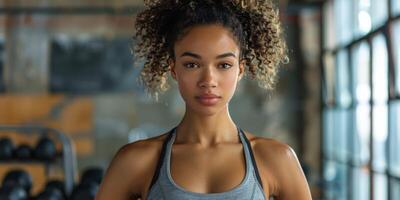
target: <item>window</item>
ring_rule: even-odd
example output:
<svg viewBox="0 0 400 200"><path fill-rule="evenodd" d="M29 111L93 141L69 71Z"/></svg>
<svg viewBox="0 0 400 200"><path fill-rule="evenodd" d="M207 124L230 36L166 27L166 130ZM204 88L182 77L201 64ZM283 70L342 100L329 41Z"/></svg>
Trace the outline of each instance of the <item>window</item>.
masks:
<svg viewBox="0 0 400 200"><path fill-rule="evenodd" d="M333 148L334 151L333 151L335 159L336 159L341 162L345 162L349 159L350 155L347 143L349 135L348 132L349 128L349 113L347 110L343 109L335 109L333 113L333 144L335 144Z"/></svg>
<svg viewBox="0 0 400 200"><path fill-rule="evenodd" d="M349 42L352 38L352 34L351 30L353 25L351 20L348 19L351 19L352 11L351 13L352 6L352 2L348 0L337 0L335 1L334 2L334 9L335 21L336 21L335 25L336 29L335 28L336 38L337 36L336 41L340 44L345 44Z"/></svg>
<svg viewBox="0 0 400 200"><path fill-rule="evenodd" d="M323 139L323 153L325 158L328 159L333 159L333 145L334 143L332 142L334 137L334 120L333 110L327 109L323 111L323 122L324 134L325 132Z"/></svg>
<svg viewBox="0 0 400 200"><path fill-rule="evenodd" d="M337 90L336 97L338 104L342 107L346 108L350 106L351 104L350 78L350 74L348 62L348 52L344 50L343 50L339 52L338 52L336 61L337 65L336 64L337 72L336 70L337 75L336 80L337 87L336 85Z"/></svg>
<svg viewBox="0 0 400 200"><path fill-rule="evenodd" d="M391 193L390 195L391 199L400 199L400 180L398 179L391 178L390 182L391 188Z"/></svg>
<svg viewBox="0 0 400 200"><path fill-rule="evenodd" d="M373 153L373 159L374 157L373 164L374 170L379 170L377 171L383 172L385 171L387 166L386 163L386 145L388 134L388 112L387 105L385 104L377 104L379 105L374 105L373 110L373 146L374 144Z"/></svg>
<svg viewBox="0 0 400 200"><path fill-rule="evenodd" d="M364 168L360 168L356 167L352 169L352 178L351 183L352 187L352 192L350 192L351 198L351 199L358 200L365 200L369 199L369 194L370 196L369 189L370 185L369 184L369 180L370 176L369 175L369 171Z"/></svg>
<svg viewBox="0 0 400 200"><path fill-rule="evenodd" d="M353 93L354 103L355 109L353 117L354 122L353 133L353 142L352 146L353 158L353 162L359 165L364 165L369 161L370 155L369 151L371 130L370 129L370 123L371 119L370 114L370 107L369 103L371 95L370 94L370 88L369 84L370 80L369 73L369 61L370 51L369 47L367 43L362 43L354 48L352 51L353 62L352 66L353 82Z"/></svg>
<svg viewBox="0 0 400 200"><path fill-rule="evenodd" d="M385 200L387 200L388 194L388 183L387 176L384 174L380 174L376 173L378 174L374 174L374 199Z"/></svg>
<svg viewBox="0 0 400 200"><path fill-rule="evenodd" d="M400 1L398 0L390 0L392 1L391 8L392 15L395 16L400 14Z"/></svg>
<svg viewBox="0 0 400 200"><path fill-rule="evenodd" d="M324 155L327 159L337 159L343 162L350 158L350 152L349 145L347 145L349 129L350 123L349 125L350 111L343 109L330 109L325 111L324 112L323 117L323 121L326 134L323 141Z"/></svg>
<svg viewBox="0 0 400 200"><path fill-rule="evenodd" d="M331 33L325 33L322 55L324 59L323 116L323 168L324 180L327 184L326 199L383 200L400 199L400 38L400 0L331 0L325 2L323 9L324 13L324 30ZM395 94L389 92L389 88L394 89ZM393 69L389 70L394 65L394 74L390 74Z"/></svg>
<svg viewBox="0 0 400 200"><path fill-rule="evenodd" d="M373 84L373 100L378 104L384 104L388 99L388 54L386 42L384 35L380 35L376 36L373 40L373 70L372 74Z"/></svg>
<svg viewBox="0 0 400 200"><path fill-rule="evenodd" d="M372 27L372 21L370 13L370 7L371 5L370 0L355 0L354 3L354 10L355 10L354 14L355 14L354 18L356 22L354 28L355 28L354 32L356 37L359 37L366 34L371 31Z"/></svg>
<svg viewBox="0 0 400 200"><path fill-rule="evenodd" d="M324 29L324 37L325 39L324 44L325 46L324 47L328 49L330 48L334 48L335 44L335 35L336 35L334 31L335 30L334 23L334 16L332 6L333 8L333 2L331 1L327 1L323 7L324 19L325 24Z"/></svg>
<svg viewBox="0 0 400 200"><path fill-rule="evenodd" d="M373 62L372 71L373 103L373 131L373 156L374 158L373 162L374 170L378 170L383 173L386 169L386 143L388 135L388 108L387 104L388 96L388 56L386 42L384 35L379 35L374 37L372 42L373 44Z"/></svg>
<svg viewBox="0 0 400 200"><path fill-rule="evenodd" d="M395 100L397 101L392 101L389 105L390 126L389 153L390 166L389 167L389 173L395 176L400 177L400 153L399 155L400 149L400 100Z"/></svg>
<svg viewBox="0 0 400 200"><path fill-rule="evenodd" d="M395 77L396 77L395 81L395 85L397 94L400 94L400 20L397 20L393 25L392 31L393 30L392 34L393 38L393 49L395 68ZM399 2L398 4L400 4Z"/></svg>
<svg viewBox="0 0 400 200"><path fill-rule="evenodd" d="M366 165L368 163L370 156L369 150L370 138L370 119L369 112L370 114L370 109L368 105L358 105L355 110L354 116L353 121L354 119L355 125L353 130L352 147L352 153L353 151L352 158L353 162L358 166Z"/></svg>
<svg viewBox="0 0 400 200"><path fill-rule="evenodd" d="M353 97L357 103L364 104L368 104L370 100L371 96L371 88L369 84L370 82L370 70L369 66L370 60L370 49L367 43L364 42L354 48L352 53L353 59L352 67L353 71L352 70L353 78Z"/></svg>
<svg viewBox="0 0 400 200"><path fill-rule="evenodd" d="M335 109L334 126L334 136L335 152L335 157L343 162L346 162L346 160L350 159L351 151L350 147L349 142L351 127L350 121L352 112L349 109L351 105L350 80L350 75L348 65L348 51L340 51L336 56L336 69L335 74L338 74L335 78L335 103L339 106Z"/></svg>
<svg viewBox="0 0 400 200"><path fill-rule="evenodd" d="M371 3L370 11L372 19L372 25L373 29L375 29L380 26L381 26L387 21L389 14L387 11L388 11L388 1L382 0L369 0L371 1L370 5Z"/></svg>
<svg viewBox="0 0 400 200"><path fill-rule="evenodd" d="M348 172L348 167L345 165L333 162L326 162L324 165L324 179L327 180L327 185L326 183L327 191L323 194L326 195L324 199L329 200L345 199L348 195L348 180L347 176Z"/></svg>

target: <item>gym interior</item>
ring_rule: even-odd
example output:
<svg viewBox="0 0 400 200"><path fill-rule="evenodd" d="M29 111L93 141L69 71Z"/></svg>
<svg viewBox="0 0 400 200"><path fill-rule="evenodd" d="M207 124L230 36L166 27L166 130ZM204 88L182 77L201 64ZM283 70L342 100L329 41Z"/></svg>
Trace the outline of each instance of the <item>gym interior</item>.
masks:
<svg viewBox="0 0 400 200"><path fill-rule="evenodd" d="M158 97L158 101L148 96L143 87L137 81L141 67L131 50L135 43L133 32L135 14L144 8L143 0L32 0L28 1L0 0L0 199L70 199L74 200L93 199L107 167L118 149L125 144L148 138L167 131L179 122L185 109L175 83L171 81L171 89ZM281 66L278 83L274 91L268 92L261 89L255 82L245 78L238 86L237 91L230 104L230 111L233 119L242 128L260 136L272 138L288 144L294 149L305 173L314 199L329 200L400 200L400 0L273 0L279 8L285 36L289 49L290 62Z"/></svg>

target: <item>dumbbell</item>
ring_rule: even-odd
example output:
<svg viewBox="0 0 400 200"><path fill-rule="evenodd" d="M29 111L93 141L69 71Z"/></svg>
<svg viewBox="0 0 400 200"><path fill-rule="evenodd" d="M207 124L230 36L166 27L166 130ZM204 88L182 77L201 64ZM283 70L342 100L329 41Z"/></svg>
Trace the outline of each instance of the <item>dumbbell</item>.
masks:
<svg viewBox="0 0 400 200"><path fill-rule="evenodd" d="M94 200L96 194L99 188L99 185L96 183L94 182L90 182L86 184L80 184L74 188L72 193L69 199L72 200Z"/></svg>
<svg viewBox="0 0 400 200"><path fill-rule="evenodd" d="M32 159L33 155L33 150L30 146L26 144L21 144L23 145L19 145L16 149L14 149L13 153L15 158L20 159Z"/></svg>
<svg viewBox="0 0 400 200"><path fill-rule="evenodd" d="M34 154L35 158L40 159L38 160L49 161L55 159L57 153L55 144L54 143L49 137L45 136L44 136L40 138L34 150Z"/></svg>
<svg viewBox="0 0 400 200"><path fill-rule="evenodd" d="M0 159L2 160L6 160L11 158L13 154L14 144L11 139L7 137L4 137L0 139Z"/></svg>
<svg viewBox="0 0 400 200"><path fill-rule="evenodd" d="M28 195L22 186L15 186L13 187L2 187L0 190L0 199L3 200L26 200L28 199Z"/></svg>
<svg viewBox="0 0 400 200"><path fill-rule="evenodd" d="M96 167L91 167L84 170L81 177L80 184L76 187L75 187L71 195L71 200L73 200L94 199L95 196L97 192L102 179L103 178L104 170L100 168Z"/></svg>
<svg viewBox="0 0 400 200"><path fill-rule="evenodd" d="M32 179L31 175L27 172L23 170L19 169L15 169L8 172L3 179L2 183L2 187L0 191L0 199L11 200L21 200L26 199L29 197L31 188L32 186Z"/></svg>
<svg viewBox="0 0 400 200"><path fill-rule="evenodd" d="M52 180L47 183L45 189L34 198L34 200L64 200L66 199L66 195L63 182L62 182L58 180Z"/></svg>
<svg viewBox="0 0 400 200"><path fill-rule="evenodd" d="M5 160L14 157L18 159L28 159L34 157L40 160L47 161L53 160L55 157L57 153L56 147L54 143L49 137L45 136L41 137L36 145L35 149L33 149L28 145L25 144L19 145L16 149L14 144L11 139L6 137L0 139L0 160Z"/></svg>
<svg viewBox="0 0 400 200"><path fill-rule="evenodd" d="M102 168L96 167L90 167L86 169L85 169L82 174L80 182L80 184L87 184L91 182L93 182L99 185L100 185L101 182L103 177L104 171Z"/></svg>

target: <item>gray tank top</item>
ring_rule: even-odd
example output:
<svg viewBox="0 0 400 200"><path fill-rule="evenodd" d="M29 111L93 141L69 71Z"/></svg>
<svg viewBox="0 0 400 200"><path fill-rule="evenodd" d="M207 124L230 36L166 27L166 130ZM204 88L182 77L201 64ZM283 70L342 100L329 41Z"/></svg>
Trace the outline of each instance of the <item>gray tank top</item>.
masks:
<svg viewBox="0 0 400 200"><path fill-rule="evenodd" d="M244 150L246 167L246 173L244 178L240 184L229 191L218 193L199 193L188 191L176 184L172 178L170 171L170 159L172 146L176 136L176 127L170 131L170 132L164 142L156 170L151 184L149 190L147 199L150 200L235 200L233 199L242 200L266 200L265 194L264 194L261 181L251 148L250 144L242 130L238 127L238 134Z"/></svg>

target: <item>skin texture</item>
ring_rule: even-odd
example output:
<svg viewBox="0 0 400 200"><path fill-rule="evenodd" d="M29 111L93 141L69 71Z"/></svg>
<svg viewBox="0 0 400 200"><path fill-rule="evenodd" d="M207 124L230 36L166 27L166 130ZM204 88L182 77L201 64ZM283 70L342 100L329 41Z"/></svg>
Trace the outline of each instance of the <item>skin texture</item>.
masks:
<svg viewBox="0 0 400 200"><path fill-rule="evenodd" d="M177 128L177 136L172 148L171 167L171 175L176 184L191 192L204 193L214 193L228 191L240 184L245 175L245 159L243 153L243 147L237 135L236 125L230 117L228 105L244 72L244 63L239 60L239 49L229 30L219 25L199 25L191 28L185 36L176 42L174 47L176 58L169 61L172 77L177 81L180 93L186 104L186 113ZM113 158L95 200L118 199L146 199L150 183L156 168L163 141L166 137L166 133L157 137L124 145ZM251 144L259 171L266 196L273 196L279 200L310 200L311 196L306 180L294 151L287 145L274 140L256 136L250 133L245 132ZM198 96L211 93L220 97L216 103L211 106L206 106L200 103Z"/></svg>

